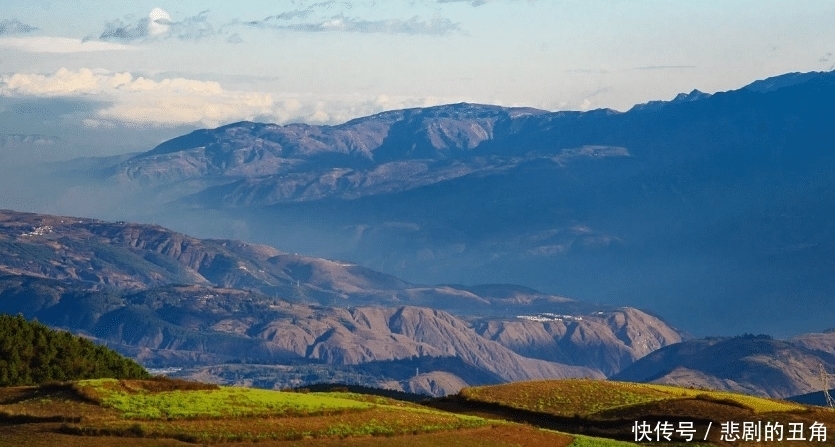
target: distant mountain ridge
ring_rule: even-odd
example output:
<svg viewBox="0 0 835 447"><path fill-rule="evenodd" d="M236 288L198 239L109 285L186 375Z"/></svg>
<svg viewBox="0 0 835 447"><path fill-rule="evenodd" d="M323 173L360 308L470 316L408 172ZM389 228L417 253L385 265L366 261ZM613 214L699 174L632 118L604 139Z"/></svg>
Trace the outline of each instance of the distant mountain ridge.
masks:
<svg viewBox="0 0 835 447"><path fill-rule="evenodd" d="M249 198L237 205L262 204L326 198L340 190L327 191L328 182L340 183L355 190L378 177L396 175L401 182L429 169L435 178L399 186L389 185L385 192L400 191L469 174L494 165L515 164L524 159L552 156L590 146L590 141L570 141L588 131L586 124L596 125L599 120L627 121L631 126L641 121L642 114L677 108L706 100L729 107L729 111L739 106L746 93L764 94L804 84L831 83L832 73L813 72L809 73L791 73L754 82L739 90L711 95L695 90L687 94L680 94L670 101L655 101L637 106L625 113L606 110L587 112L550 112L529 108L513 108L465 103L384 112L333 126L298 124L281 125L247 122L233 123L214 129L199 130L168 141L113 168L113 174L123 181L138 181L142 183L168 183L203 177L213 177L211 183L248 179L235 190ZM309 188L326 189L313 196L309 196ZM295 195L287 195L288 188L295 190ZM228 198L221 203L231 204Z"/></svg>
<svg viewBox="0 0 835 447"><path fill-rule="evenodd" d="M544 111L527 108L510 108L463 103L451 105L387 112L358 119L336 126L317 126L302 124L279 125L247 122L234 123L211 130L199 130L163 143L150 151L133 157L111 168L112 175L120 182L136 182L150 186L199 180L190 187L198 202L214 205L243 206L326 199L330 197L350 198L404 191L480 172L488 175L512 168L531 159L545 159L559 165L577 158L628 157L629 153L623 147L587 146L570 147L538 154L518 153L495 149L529 119L549 115ZM556 117L572 116L577 114L561 112ZM223 200L215 201L219 193Z"/></svg>
<svg viewBox="0 0 835 447"><path fill-rule="evenodd" d="M272 247L229 240L202 240L169 230L160 226L46 215L0 210L0 273L85 282L91 286L136 290L175 284L189 284L253 290L270 295L277 295L300 302L323 305L424 305L470 315L503 315L516 311L538 312L560 310L587 311L596 306L518 286L496 284L470 287L451 285L428 286L416 285L353 263L316 258L282 252Z"/></svg>

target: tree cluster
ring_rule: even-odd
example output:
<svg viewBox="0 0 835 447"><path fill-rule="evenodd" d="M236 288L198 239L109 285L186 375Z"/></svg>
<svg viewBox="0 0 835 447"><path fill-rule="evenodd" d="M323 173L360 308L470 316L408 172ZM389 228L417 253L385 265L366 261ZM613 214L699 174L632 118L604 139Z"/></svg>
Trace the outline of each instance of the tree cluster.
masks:
<svg viewBox="0 0 835 447"><path fill-rule="evenodd" d="M150 376L138 363L122 356L113 350L67 332L53 330L40 323L27 321L22 315L14 316L0 314L0 386L34 385L47 382L102 378L149 378Z"/></svg>

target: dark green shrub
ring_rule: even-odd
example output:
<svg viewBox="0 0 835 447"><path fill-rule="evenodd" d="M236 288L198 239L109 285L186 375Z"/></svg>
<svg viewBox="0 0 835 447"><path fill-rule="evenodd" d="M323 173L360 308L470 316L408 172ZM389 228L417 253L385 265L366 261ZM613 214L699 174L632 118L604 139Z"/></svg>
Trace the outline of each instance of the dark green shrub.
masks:
<svg viewBox="0 0 835 447"><path fill-rule="evenodd" d="M20 315L16 316L0 314L0 386L32 385L73 380L100 378L146 379L151 377L138 363L124 357L110 349L66 332L53 330L40 323L28 321Z"/></svg>

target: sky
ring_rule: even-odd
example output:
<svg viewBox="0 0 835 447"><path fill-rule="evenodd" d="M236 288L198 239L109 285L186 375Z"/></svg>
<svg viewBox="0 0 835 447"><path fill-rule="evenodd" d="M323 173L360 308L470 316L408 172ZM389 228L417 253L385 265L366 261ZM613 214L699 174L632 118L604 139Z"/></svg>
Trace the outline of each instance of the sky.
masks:
<svg viewBox="0 0 835 447"><path fill-rule="evenodd" d="M0 6L0 134L54 136L76 148L63 155L101 155L147 149L165 139L193 129L246 120L332 124L386 110L460 102L533 107L549 110L629 109L635 104L674 96L695 89L712 92L738 88L757 79L789 72L835 69L835 1L718 1L616 0L560 1L515 0L312 1L84 1L4 0Z"/></svg>

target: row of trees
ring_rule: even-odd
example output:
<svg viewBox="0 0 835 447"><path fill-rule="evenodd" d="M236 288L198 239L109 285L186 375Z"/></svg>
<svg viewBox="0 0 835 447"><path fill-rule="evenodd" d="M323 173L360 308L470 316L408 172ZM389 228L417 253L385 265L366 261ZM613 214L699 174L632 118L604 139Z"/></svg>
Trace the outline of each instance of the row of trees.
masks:
<svg viewBox="0 0 835 447"><path fill-rule="evenodd" d="M0 386L33 385L46 382L88 379L95 378L150 378L149 374L137 363L104 346L97 345L90 341L66 332L53 330L40 323L27 321L22 315L14 316L0 314Z"/></svg>

